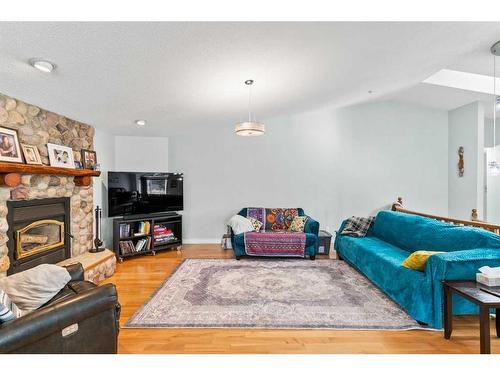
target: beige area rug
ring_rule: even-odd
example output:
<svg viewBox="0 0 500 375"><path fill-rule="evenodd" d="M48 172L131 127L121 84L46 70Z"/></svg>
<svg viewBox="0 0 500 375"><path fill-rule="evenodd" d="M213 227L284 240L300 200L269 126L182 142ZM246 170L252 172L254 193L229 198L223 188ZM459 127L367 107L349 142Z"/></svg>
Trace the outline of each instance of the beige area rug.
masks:
<svg viewBox="0 0 500 375"><path fill-rule="evenodd" d="M249 258L238 261L223 259L186 259L142 307L125 323L125 328L192 328L196 327L217 328L325 329L368 330L398 330L425 329L362 275L343 261L329 260L274 260Z"/></svg>

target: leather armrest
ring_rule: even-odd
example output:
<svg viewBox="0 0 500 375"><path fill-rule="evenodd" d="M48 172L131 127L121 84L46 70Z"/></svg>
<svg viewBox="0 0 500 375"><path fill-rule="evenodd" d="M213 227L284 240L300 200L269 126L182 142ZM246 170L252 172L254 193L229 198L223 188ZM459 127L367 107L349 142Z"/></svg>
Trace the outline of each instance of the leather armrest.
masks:
<svg viewBox="0 0 500 375"><path fill-rule="evenodd" d="M4 324L0 326L0 353L6 353L11 352L42 339L53 334L61 335L62 329L105 311L113 310L118 320L119 308L118 299L116 289L113 284L106 284L80 293L72 297L34 311L20 318Z"/></svg>
<svg viewBox="0 0 500 375"><path fill-rule="evenodd" d="M65 266L71 277L71 281L84 281L84 271L83 267L81 263L77 263L66 266Z"/></svg>

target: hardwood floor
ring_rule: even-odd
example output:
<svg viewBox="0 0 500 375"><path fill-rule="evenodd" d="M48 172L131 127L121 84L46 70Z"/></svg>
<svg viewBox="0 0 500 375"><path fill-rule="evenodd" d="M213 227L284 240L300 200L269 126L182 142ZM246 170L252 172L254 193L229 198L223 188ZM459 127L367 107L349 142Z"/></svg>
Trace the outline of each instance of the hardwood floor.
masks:
<svg viewBox="0 0 500 375"><path fill-rule="evenodd" d="M291 353L427 353L479 353L479 330L477 317L456 317L454 321L454 330L451 340L443 340L443 332L415 331L350 331L328 330L287 330L251 329L121 329L119 339L119 353ZM234 258L231 250L224 251L217 245L184 245L182 254L172 251L158 253L154 256L140 256L118 264L116 273L106 281L116 284L122 306L121 325L137 310L185 258ZM496 336L492 321L491 344L492 353L500 353L500 340Z"/></svg>

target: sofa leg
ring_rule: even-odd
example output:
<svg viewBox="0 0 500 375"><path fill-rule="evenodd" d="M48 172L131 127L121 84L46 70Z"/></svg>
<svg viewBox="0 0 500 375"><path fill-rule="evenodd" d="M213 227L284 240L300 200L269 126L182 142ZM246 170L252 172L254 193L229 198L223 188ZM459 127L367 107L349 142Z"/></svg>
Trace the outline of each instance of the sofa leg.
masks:
<svg viewBox="0 0 500 375"><path fill-rule="evenodd" d="M238 260L239 261L241 257L240 256L236 256L236 260Z"/></svg>
<svg viewBox="0 0 500 375"><path fill-rule="evenodd" d="M310 258L310 260L315 260L315 255L311 255Z"/></svg>
<svg viewBox="0 0 500 375"><path fill-rule="evenodd" d="M342 256L337 252L337 260L343 260Z"/></svg>

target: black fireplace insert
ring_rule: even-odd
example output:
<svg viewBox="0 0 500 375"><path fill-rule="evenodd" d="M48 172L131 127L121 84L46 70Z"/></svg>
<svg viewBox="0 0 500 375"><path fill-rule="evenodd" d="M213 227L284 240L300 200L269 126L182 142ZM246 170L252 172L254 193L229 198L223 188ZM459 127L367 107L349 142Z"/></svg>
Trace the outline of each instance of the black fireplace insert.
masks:
<svg viewBox="0 0 500 375"><path fill-rule="evenodd" d="M7 202L8 210L7 220L8 224L8 245L10 264L7 274L13 274L31 268L44 263L56 263L71 257L70 212L70 197L58 198L37 199L29 200L12 200Z"/></svg>

